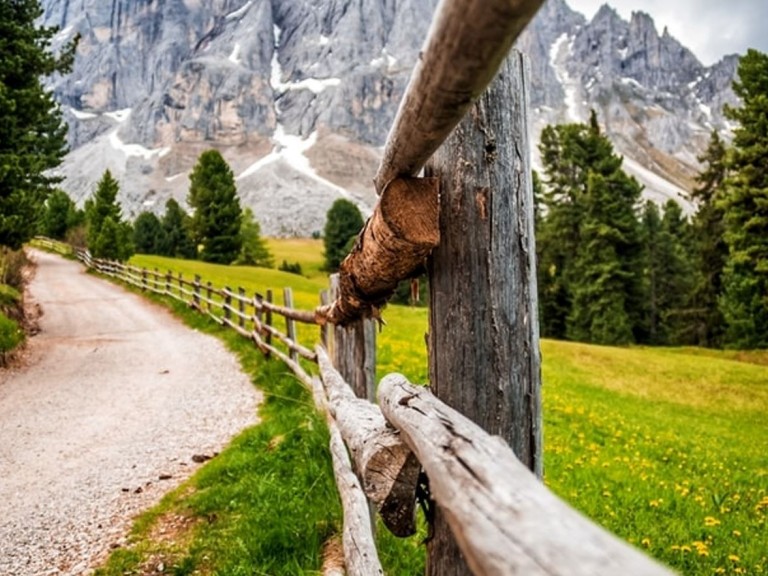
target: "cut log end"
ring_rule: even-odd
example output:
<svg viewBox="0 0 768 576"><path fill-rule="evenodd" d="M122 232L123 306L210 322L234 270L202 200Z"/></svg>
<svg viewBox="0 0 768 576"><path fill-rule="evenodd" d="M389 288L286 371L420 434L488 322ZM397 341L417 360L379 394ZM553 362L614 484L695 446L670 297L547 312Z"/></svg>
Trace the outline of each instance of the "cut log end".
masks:
<svg viewBox="0 0 768 576"><path fill-rule="evenodd" d="M424 264L427 257L439 242L438 208L439 196L439 183L437 179L401 177L389 183L373 213L358 236L355 246L341 264L339 272L339 296L332 304L318 308L315 315L320 321L341 325L346 325L360 318L378 318L382 307L394 292L399 282L411 278Z"/></svg>

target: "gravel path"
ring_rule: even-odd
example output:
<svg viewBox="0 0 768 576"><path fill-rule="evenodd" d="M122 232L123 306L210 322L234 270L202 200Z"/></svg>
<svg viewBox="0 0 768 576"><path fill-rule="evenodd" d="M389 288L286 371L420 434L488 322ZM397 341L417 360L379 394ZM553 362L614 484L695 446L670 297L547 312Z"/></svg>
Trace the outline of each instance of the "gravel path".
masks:
<svg viewBox="0 0 768 576"><path fill-rule="evenodd" d="M41 332L30 340L24 361L14 369L0 370L0 559L0 576L83 575L111 549L123 542L133 516L150 506L195 471L192 455L218 452L238 431L255 422L259 395L230 352L216 339L188 329L164 309L114 285L84 273L80 264L33 250L38 267L27 296L42 307Z"/></svg>

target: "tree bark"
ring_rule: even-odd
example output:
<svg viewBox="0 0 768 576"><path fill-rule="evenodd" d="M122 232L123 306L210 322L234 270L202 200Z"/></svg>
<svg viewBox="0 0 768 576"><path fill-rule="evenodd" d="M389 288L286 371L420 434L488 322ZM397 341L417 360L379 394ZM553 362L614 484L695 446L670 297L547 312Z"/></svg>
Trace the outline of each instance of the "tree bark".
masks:
<svg viewBox="0 0 768 576"><path fill-rule="evenodd" d="M429 371L431 388L439 399L468 417L491 434L504 437L522 463L541 476L541 448L540 363L533 227L533 204L527 118L527 93L523 56L513 51L486 94L477 103L426 167L427 176L440 177L440 244L429 261L430 297ZM470 574L438 505L434 520L434 536L428 545L428 575L445 576Z"/></svg>

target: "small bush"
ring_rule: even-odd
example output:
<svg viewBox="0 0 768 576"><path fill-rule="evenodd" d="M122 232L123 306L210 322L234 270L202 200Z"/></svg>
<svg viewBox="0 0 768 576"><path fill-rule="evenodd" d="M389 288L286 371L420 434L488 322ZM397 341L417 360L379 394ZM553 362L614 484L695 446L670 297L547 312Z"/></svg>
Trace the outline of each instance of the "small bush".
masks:
<svg viewBox="0 0 768 576"><path fill-rule="evenodd" d="M14 349L23 341L24 337L23 331L15 321L0 313L0 355L4 356L8 352ZM0 365L4 364L1 358L0 360Z"/></svg>
<svg viewBox="0 0 768 576"><path fill-rule="evenodd" d="M302 275L302 269L300 263L296 262L290 263L285 260L284 259L278 268L281 271L290 273L298 275Z"/></svg>

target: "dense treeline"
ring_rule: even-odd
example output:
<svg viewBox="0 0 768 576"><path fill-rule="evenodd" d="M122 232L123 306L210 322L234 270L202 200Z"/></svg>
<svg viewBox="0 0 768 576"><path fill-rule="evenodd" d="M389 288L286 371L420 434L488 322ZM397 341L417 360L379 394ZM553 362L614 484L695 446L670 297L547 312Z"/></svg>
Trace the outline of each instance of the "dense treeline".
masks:
<svg viewBox="0 0 768 576"><path fill-rule="evenodd" d="M621 169L622 159L601 132L594 112L588 123L550 126L543 131L540 146L544 172L542 180L534 174L537 228L541 325L543 336L607 344L642 343L660 345L730 346L744 348L768 347L768 121L768 56L752 49L741 60L734 89L743 102L739 108L726 108L726 116L737 123L730 148L715 131L706 152L700 159L703 167L691 196L697 211L689 219L672 200L662 207L640 200L641 186Z"/></svg>

